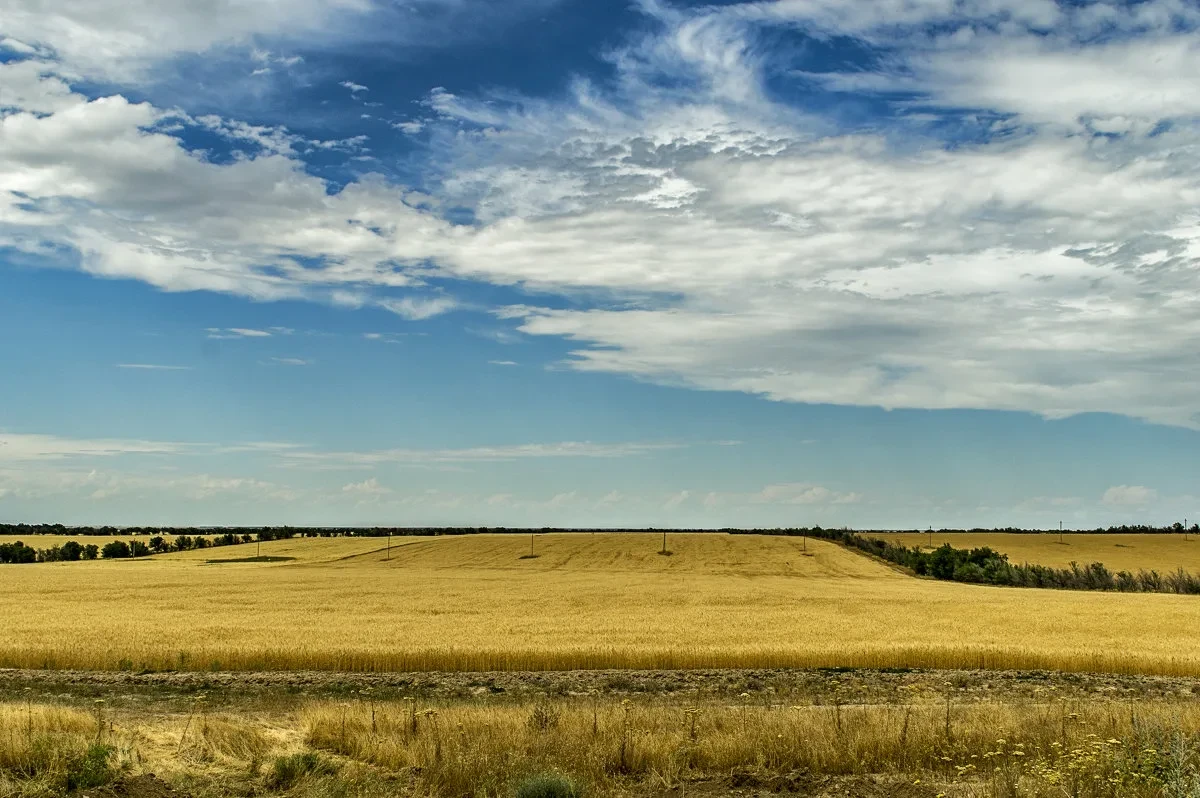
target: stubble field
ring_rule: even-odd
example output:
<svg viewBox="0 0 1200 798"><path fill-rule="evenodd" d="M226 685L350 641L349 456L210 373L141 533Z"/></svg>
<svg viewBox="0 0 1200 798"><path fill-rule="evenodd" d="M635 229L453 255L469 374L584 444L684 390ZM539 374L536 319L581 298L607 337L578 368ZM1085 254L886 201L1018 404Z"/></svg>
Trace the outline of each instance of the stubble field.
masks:
<svg viewBox="0 0 1200 798"><path fill-rule="evenodd" d="M270 562L217 562L255 556L255 544L132 560L5 566L0 583L0 667L160 670L533 670L591 668L851 667L1028 668L1176 675L1200 675L1200 655L1193 638L1200 625L1200 601L1190 596L1092 593L983 587L915 579L827 542L780 537L706 534L669 536L670 557L657 554L662 538L648 534L549 534L535 540L536 558L527 559L529 537L506 535L394 539L389 560L383 538L299 539L262 543L262 556L289 559Z"/></svg>

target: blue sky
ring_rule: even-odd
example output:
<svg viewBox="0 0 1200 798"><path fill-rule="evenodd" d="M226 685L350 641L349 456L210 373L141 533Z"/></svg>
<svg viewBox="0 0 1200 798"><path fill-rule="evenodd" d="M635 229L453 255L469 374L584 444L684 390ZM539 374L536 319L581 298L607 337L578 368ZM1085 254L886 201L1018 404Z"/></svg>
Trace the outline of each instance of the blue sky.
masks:
<svg viewBox="0 0 1200 798"><path fill-rule="evenodd" d="M434 0L172 0L146 5L70 0L6 0L0 33L0 520L81 523L744 526L1077 526L1200 519L1200 43L1200 7L1185 0L874 0L771 0L715 3Z"/></svg>

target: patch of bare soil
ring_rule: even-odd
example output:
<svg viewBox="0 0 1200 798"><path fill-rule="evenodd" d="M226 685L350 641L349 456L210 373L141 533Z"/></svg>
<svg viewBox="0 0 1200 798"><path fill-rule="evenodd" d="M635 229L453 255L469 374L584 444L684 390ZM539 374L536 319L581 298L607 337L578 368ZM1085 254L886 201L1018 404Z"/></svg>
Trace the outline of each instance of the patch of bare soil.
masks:
<svg viewBox="0 0 1200 798"><path fill-rule="evenodd" d="M91 790L86 790L81 793L81 798L187 798L187 796L173 789L165 782L158 778L153 774L145 774L140 776L123 777L102 788Z"/></svg>
<svg viewBox="0 0 1200 798"><path fill-rule="evenodd" d="M736 770L726 778L689 781L668 789L655 790L653 794L667 798L765 798L772 796L795 796L799 798L924 798L934 798L938 793L936 786L914 783L913 778L868 775L848 776L818 776L802 771L780 774L761 773L753 770Z"/></svg>
<svg viewBox="0 0 1200 798"><path fill-rule="evenodd" d="M1108 697L1142 701L1200 695L1200 679L1024 671L870 670L800 670L776 669L652 671L596 670L548 672L428 673L256 672L109 672L0 669L0 697L19 695L24 699L48 696L109 699L139 703L176 699L184 700L203 692L209 704L255 702L288 703L311 697L347 696L366 690L379 701L408 696L427 698L528 698L595 694L625 696L645 694L700 699L725 697L751 703L870 704L944 700L948 693L955 703L1004 700L1015 701Z"/></svg>

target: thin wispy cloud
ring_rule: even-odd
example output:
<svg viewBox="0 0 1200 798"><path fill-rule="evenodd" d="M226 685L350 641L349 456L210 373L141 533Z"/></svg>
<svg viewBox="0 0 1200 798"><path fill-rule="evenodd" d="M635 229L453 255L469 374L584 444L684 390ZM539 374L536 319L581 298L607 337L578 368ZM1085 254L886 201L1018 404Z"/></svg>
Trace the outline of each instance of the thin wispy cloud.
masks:
<svg viewBox="0 0 1200 798"><path fill-rule="evenodd" d="M531 459L556 458L618 458L640 456L681 448L686 444L666 442L629 442L608 444L585 442L559 442L498 446L485 446L456 449L408 449L402 448L361 451L324 452L320 451L291 451L281 453L284 461L297 465L307 464L360 466L386 463L405 464L443 464L501 462Z"/></svg>
<svg viewBox="0 0 1200 798"><path fill-rule="evenodd" d="M138 370L161 371L185 371L192 370L193 367L188 366L156 364L136 363L124 363L116 365L116 368Z"/></svg>
<svg viewBox="0 0 1200 798"><path fill-rule="evenodd" d="M283 328L272 328L271 330L247 328L206 328L207 338L217 340L223 340L263 338L272 337L273 334L289 334L293 331Z"/></svg>

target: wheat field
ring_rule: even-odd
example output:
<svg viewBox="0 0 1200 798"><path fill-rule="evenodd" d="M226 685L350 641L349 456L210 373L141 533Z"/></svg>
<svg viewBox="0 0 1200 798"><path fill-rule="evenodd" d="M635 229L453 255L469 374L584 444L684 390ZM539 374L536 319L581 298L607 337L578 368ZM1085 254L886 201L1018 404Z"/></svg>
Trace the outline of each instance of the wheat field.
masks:
<svg viewBox="0 0 1200 798"><path fill-rule="evenodd" d="M936 547L948 543L957 548L989 547L1008 556L1010 562L1017 564L1026 563L1065 568L1073 561L1081 565L1100 561L1112 571L1156 570L1162 573L1182 569L1194 573L1200 573L1200 537L1180 534L1082 534L1064 533L1061 538L1057 532L1033 534L993 533L946 533L932 532L932 545ZM927 533L864 533L911 547L929 548L931 536Z"/></svg>
<svg viewBox="0 0 1200 798"><path fill-rule="evenodd" d="M393 539L390 561L384 539L312 539L263 542L262 556L295 557L281 562L207 562L255 555L255 544L129 560L6 566L0 582L0 667L113 669L532 670L591 668L804 667L946 667L1031 668L1183 675L1200 674L1194 630L1200 627L1200 601L1188 596L1006 589L914 579L827 542L783 537L673 534L667 539L672 556L660 556L661 537L650 534L549 534L533 541L538 558L522 559L531 547L529 537L496 535Z"/></svg>

